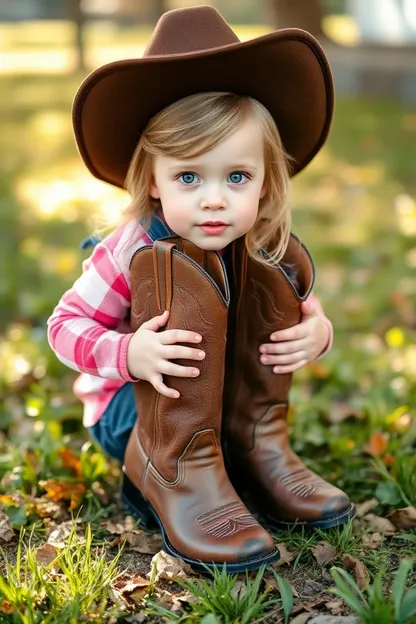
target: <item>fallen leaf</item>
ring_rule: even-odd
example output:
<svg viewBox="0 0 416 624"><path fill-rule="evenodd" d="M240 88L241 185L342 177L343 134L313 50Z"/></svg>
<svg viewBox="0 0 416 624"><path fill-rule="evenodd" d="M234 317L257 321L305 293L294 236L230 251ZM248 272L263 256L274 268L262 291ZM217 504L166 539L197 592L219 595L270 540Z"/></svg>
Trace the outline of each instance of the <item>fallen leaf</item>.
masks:
<svg viewBox="0 0 416 624"><path fill-rule="evenodd" d="M389 437L387 434L380 432L375 432L371 437L369 443L363 446L363 448L366 452L374 457L379 457L384 454L386 450L388 445Z"/></svg>
<svg viewBox="0 0 416 624"><path fill-rule="evenodd" d="M298 615L294 618L290 620L290 624L306 624L310 618L312 618L314 614L314 612L305 612Z"/></svg>
<svg viewBox="0 0 416 624"><path fill-rule="evenodd" d="M60 456L63 468L70 470L78 477L82 477L82 471L80 458L76 457L72 450L66 447L62 447L59 451Z"/></svg>
<svg viewBox="0 0 416 624"><path fill-rule="evenodd" d="M346 570L350 571L354 571L358 587L362 590L364 590L367 588L370 581L370 575L368 570L362 561L357 558L350 555L345 555L343 558L343 564Z"/></svg>
<svg viewBox="0 0 416 624"><path fill-rule="evenodd" d="M230 593L231 596L235 599L242 599L247 593L247 586L244 581L238 580L237 580L235 584Z"/></svg>
<svg viewBox="0 0 416 624"><path fill-rule="evenodd" d="M356 505L356 517L361 518L370 512L370 511L378 506L379 502L376 498L372 498L372 499Z"/></svg>
<svg viewBox="0 0 416 624"><path fill-rule="evenodd" d="M9 518L4 512L0 511L0 543L3 542L3 543L8 542L14 537L14 532L9 523Z"/></svg>
<svg viewBox="0 0 416 624"><path fill-rule="evenodd" d="M15 609L15 607L8 600L4 599L0 602L0 613L7 615L10 615L14 613Z"/></svg>
<svg viewBox="0 0 416 624"><path fill-rule="evenodd" d="M336 616L342 614L344 611L344 604L342 600L340 599L341 600L336 600L330 601L325 604L325 607L330 611L332 615Z"/></svg>
<svg viewBox="0 0 416 624"><path fill-rule="evenodd" d="M101 523L102 527L112 534L117 534L121 535L125 533L126 529L124 525L120 523L114 523L111 521L105 521Z"/></svg>
<svg viewBox="0 0 416 624"><path fill-rule="evenodd" d="M36 554L36 561L40 564L46 567L52 563L58 556L58 553L55 547L47 543L37 549Z"/></svg>
<svg viewBox="0 0 416 624"><path fill-rule="evenodd" d="M326 541L320 541L313 547L311 549L319 565L324 566L332 563L336 559L337 553L336 549Z"/></svg>
<svg viewBox="0 0 416 624"><path fill-rule="evenodd" d="M416 528L416 507L411 506L404 508L395 510L388 515L388 517L397 529L403 529Z"/></svg>
<svg viewBox="0 0 416 624"><path fill-rule="evenodd" d="M86 488L84 484L79 482L64 481L60 481L53 479L49 479L38 482L46 491L46 497L55 502L59 502L61 500L70 500L69 510L72 510L78 507L82 501L86 493Z"/></svg>
<svg viewBox="0 0 416 624"><path fill-rule="evenodd" d="M296 557L298 553L296 550L292 552L288 551L286 545L283 543L278 543L276 546L279 552L280 557L272 566L276 568L286 564L289 565Z"/></svg>
<svg viewBox="0 0 416 624"><path fill-rule="evenodd" d="M378 549L381 545L384 540L384 536L381 533L377 532L376 533L370 534L371 535L366 534L362 536L362 543L364 547L372 549Z"/></svg>
<svg viewBox="0 0 416 624"><path fill-rule="evenodd" d="M123 536L130 545L130 550L144 554L149 554L153 555L157 553L161 550L163 544L161 535L160 533L148 534L142 532L138 533L127 532Z"/></svg>
<svg viewBox="0 0 416 624"><path fill-rule="evenodd" d="M374 514L366 514L363 519L371 530L385 535L392 535L396 532L396 528L391 521L386 518L381 517Z"/></svg>
<svg viewBox="0 0 416 624"><path fill-rule="evenodd" d="M72 520L67 522L61 523L56 529L52 530L47 540L47 544L49 544L59 549L61 549L65 547L67 539L71 533L73 529L73 524L78 520ZM77 540L79 544L85 543L85 536L81 535L77 535ZM81 519L78 521L81 522Z"/></svg>
<svg viewBox="0 0 416 624"><path fill-rule="evenodd" d="M163 551L159 551L152 559L151 564L151 571L146 575L152 578L154 573L154 568L156 568L155 581L157 581L162 578L173 580L180 578L186 578L193 573L192 568L182 560L171 556Z"/></svg>
<svg viewBox="0 0 416 624"><path fill-rule="evenodd" d="M68 515L63 508L65 506L54 502L48 499L40 497L37 497L30 500L33 506L32 511L42 518L54 518L56 519L69 516Z"/></svg>

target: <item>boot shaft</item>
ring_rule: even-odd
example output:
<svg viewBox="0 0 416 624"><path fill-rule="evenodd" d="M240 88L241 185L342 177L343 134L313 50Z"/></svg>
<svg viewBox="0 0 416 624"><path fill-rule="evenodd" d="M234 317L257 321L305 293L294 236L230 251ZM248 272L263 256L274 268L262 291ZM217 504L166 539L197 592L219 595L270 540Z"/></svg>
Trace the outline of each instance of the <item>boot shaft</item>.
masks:
<svg viewBox="0 0 416 624"><path fill-rule="evenodd" d="M166 310L170 312L167 329L186 329L200 334L203 340L199 345L206 354L205 359L198 363L200 374L196 379L164 376L165 384L176 389L181 395L179 399L172 399L159 394L150 383L143 381L134 384L138 416L138 432L144 451L152 463L167 480L174 481L177 477L177 461L196 433L212 429L216 438L220 440L225 350L229 299L228 282L222 262L215 252L202 252L187 242L185 246L187 252L198 258L202 266L182 251L182 239L175 239L156 241L152 247L143 247L136 252L130 265L132 298L131 321L133 332L145 322ZM188 365L193 362L175 359L175 363Z"/></svg>
<svg viewBox="0 0 416 624"><path fill-rule="evenodd" d="M287 251L281 263L275 267L267 266L251 259L246 250L243 239L236 241L233 248L234 292L230 315L234 336L229 338L230 347L227 354L228 370L230 376L226 382L227 429L231 432L234 440L240 440L241 445L248 448L254 435L254 427L272 405L287 404L293 373L279 374L273 373L273 367L260 362L259 345L271 342L270 336L273 332L291 327L299 323L301 316L301 302L305 300L311 291L314 279L314 267L309 253L294 236L291 236ZM296 281L288 275L296 270Z"/></svg>

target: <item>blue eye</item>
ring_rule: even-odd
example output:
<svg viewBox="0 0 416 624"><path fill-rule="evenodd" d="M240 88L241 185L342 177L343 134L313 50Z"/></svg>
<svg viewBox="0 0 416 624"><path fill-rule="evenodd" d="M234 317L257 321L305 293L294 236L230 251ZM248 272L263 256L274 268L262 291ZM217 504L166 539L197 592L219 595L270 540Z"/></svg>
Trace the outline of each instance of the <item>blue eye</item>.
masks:
<svg viewBox="0 0 416 624"><path fill-rule="evenodd" d="M228 176L229 182L233 183L234 184L240 184L246 180L243 179L247 179L247 177L244 173L240 172L233 172Z"/></svg>
<svg viewBox="0 0 416 624"><path fill-rule="evenodd" d="M181 174L178 179L180 179L184 184L189 185L193 184L197 181L197 177L196 175L192 173L187 172L182 174Z"/></svg>

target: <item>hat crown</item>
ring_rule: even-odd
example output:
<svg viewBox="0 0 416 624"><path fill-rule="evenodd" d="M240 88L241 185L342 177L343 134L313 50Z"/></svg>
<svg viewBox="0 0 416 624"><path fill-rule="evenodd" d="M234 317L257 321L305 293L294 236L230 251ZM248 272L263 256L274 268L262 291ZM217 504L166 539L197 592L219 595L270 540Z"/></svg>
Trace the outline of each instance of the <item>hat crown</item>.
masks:
<svg viewBox="0 0 416 624"><path fill-rule="evenodd" d="M207 5L199 6L181 9L176 9L166 12L159 20L153 32L152 37L144 53L144 57L163 55L175 55L203 51L228 45L238 43L239 39L221 15L214 7Z"/></svg>

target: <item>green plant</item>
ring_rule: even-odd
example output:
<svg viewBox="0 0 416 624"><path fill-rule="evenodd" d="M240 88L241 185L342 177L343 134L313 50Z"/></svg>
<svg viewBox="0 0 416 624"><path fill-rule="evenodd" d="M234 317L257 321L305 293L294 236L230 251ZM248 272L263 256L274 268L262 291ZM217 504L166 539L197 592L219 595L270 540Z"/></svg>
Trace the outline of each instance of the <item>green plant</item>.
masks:
<svg viewBox="0 0 416 624"><path fill-rule="evenodd" d="M335 567L331 569L331 574L336 584L336 588L331 590L335 594L344 600L347 605L355 612L363 624L402 624L414 624L416 613L416 587L412 587L405 592L405 588L407 577L414 565L412 561L408 559L402 561L396 573L390 595L386 596L383 592L382 583L382 576L379 572L373 583L366 588L367 598L350 575L344 570Z"/></svg>
<svg viewBox="0 0 416 624"><path fill-rule="evenodd" d="M399 506L404 504L408 506L416 505L416 457L412 455L397 456L391 473L379 458L374 460L374 465L377 471L383 479L383 482L378 485L376 491L376 495L381 503L392 506Z"/></svg>
<svg viewBox="0 0 416 624"><path fill-rule="evenodd" d="M205 579L177 581L181 586L196 597L196 601L189 605L188 611L180 614L174 613L154 602L150 603L151 607L147 611L154 615L163 616L166 621L176 621L182 624L189 624L196 622L231 624L248 624L265 613L270 608L280 602L276 599L269 599L270 589L260 590L265 569L263 565L252 582L247 573L244 585L238 582L238 576L227 574L225 567L213 569L213 579ZM292 591L288 583L273 571L275 577L279 587L286 623L293 606L293 596Z"/></svg>
<svg viewBox="0 0 416 624"><path fill-rule="evenodd" d="M93 549L91 528L87 526L84 539L80 540L76 532L75 522L64 547L51 562L45 565L38 561L35 548L29 544L22 553L23 530L18 546L16 563L9 562L3 551L0 551L5 565L4 576L0 575L0 613L3 621L15 624L77 624L82 619L92 618L97 622L104 622L104 616L121 615L118 606L113 608L109 606L108 592L111 584L119 575L117 564L122 550L109 562L104 549Z"/></svg>
<svg viewBox="0 0 416 624"><path fill-rule="evenodd" d="M361 549L360 545L362 534L358 533L353 527L353 522L352 520L342 526L338 526L325 531L316 528L316 534L323 540L327 542L336 549L338 555L349 554L356 555L360 553Z"/></svg>

